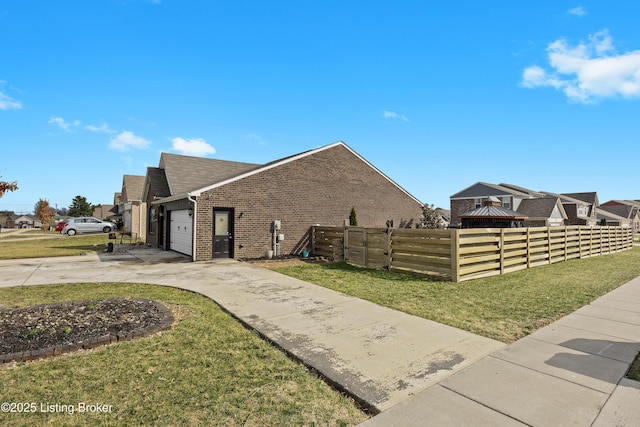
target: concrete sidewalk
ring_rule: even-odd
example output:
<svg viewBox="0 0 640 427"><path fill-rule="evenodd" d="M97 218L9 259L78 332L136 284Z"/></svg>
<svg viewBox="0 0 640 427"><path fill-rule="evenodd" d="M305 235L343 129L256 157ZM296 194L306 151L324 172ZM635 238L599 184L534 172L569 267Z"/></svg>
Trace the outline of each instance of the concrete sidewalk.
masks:
<svg viewBox="0 0 640 427"><path fill-rule="evenodd" d="M261 268L232 260L190 263L175 253L143 249L124 254L106 254L95 256L0 261L0 286L27 286L59 283L104 282L150 283L187 289L209 297L238 319L320 373L339 388L345 390L374 412L386 410L425 390L506 345L499 342L387 308Z"/></svg>
<svg viewBox="0 0 640 427"><path fill-rule="evenodd" d="M399 404L362 424L363 427L386 426L512 426L640 426L640 383L623 378L633 360L640 351L640 278L637 278L556 322L479 361L410 399Z"/></svg>

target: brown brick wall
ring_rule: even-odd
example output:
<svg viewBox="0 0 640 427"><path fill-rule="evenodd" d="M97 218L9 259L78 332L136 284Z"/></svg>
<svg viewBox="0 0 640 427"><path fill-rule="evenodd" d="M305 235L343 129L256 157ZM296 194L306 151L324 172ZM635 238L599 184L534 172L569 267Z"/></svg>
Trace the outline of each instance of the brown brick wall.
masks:
<svg viewBox="0 0 640 427"><path fill-rule="evenodd" d="M475 199L464 199L462 200L451 200L450 203L451 216L450 227L458 227L461 222L460 215L464 213L475 209Z"/></svg>
<svg viewBox="0 0 640 427"><path fill-rule="evenodd" d="M349 216L352 206L356 210L358 225L372 227L384 227L388 219L393 219L395 227L406 226L414 228L421 214L421 205L390 182L343 146L336 146L311 155L259 173L204 193L198 199L196 260L212 259L212 221L214 208L234 208L234 258L262 257L267 249L272 249L272 238L271 225L273 220L282 220L282 229L278 232L285 235L285 239L281 244L281 254L298 253L308 247L308 235L311 224L342 225Z"/></svg>

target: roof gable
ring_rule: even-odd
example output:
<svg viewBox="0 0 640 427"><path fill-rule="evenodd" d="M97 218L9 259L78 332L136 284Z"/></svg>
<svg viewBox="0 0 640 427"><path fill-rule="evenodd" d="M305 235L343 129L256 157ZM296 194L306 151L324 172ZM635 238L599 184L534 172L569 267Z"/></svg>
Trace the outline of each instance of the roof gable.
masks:
<svg viewBox="0 0 640 427"><path fill-rule="evenodd" d="M315 154L320 152L338 147L341 147L347 150L354 156L383 177L408 196L420 204L423 204L419 200L412 195L353 150L341 140L334 143L311 150L306 151L295 155L286 157L266 164L240 174L204 187L196 189L189 194L192 196L198 196L204 192L239 180L283 165Z"/></svg>
<svg viewBox="0 0 640 427"><path fill-rule="evenodd" d="M531 218L545 218L560 217L567 220L567 215L558 197L547 197L545 198L523 199L518 208L518 211L529 216Z"/></svg>

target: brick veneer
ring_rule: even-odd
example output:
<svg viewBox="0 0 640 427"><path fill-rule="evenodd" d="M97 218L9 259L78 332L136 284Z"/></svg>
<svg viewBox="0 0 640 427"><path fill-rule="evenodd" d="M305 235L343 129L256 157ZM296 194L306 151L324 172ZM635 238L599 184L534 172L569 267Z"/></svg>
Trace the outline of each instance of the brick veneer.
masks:
<svg viewBox="0 0 640 427"><path fill-rule="evenodd" d="M476 209L475 199L462 199L460 200L450 200L450 210L451 214L450 227L458 227L461 222L460 215L464 213Z"/></svg>
<svg viewBox="0 0 640 427"><path fill-rule="evenodd" d="M281 254L298 253L307 248L307 242L310 226L315 224L328 225L342 225L354 206L357 215L358 225L370 227L384 227L388 219L393 220L395 227L414 227L421 214L421 204L404 192L342 145L337 145L205 192L197 200L197 232L196 261L212 259L213 208L234 208L234 258L262 257L267 249L273 248L271 226L273 220L282 220L282 228L279 232L286 237L280 246Z"/></svg>

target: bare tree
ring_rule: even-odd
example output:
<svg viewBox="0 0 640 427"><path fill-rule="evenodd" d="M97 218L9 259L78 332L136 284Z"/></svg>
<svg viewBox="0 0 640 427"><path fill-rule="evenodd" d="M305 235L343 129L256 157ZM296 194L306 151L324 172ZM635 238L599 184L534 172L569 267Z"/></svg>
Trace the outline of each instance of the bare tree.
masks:
<svg viewBox="0 0 640 427"><path fill-rule="evenodd" d="M8 182L0 181L0 197L2 197L6 191L10 191L12 192L17 190L18 189L17 182Z"/></svg>
<svg viewBox="0 0 640 427"><path fill-rule="evenodd" d="M35 206L34 212L36 216L40 219L42 225L41 226L43 233L47 231L50 227L51 223L55 216L55 210L50 207L49 202L45 199L39 199L38 203Z"/></svg>

